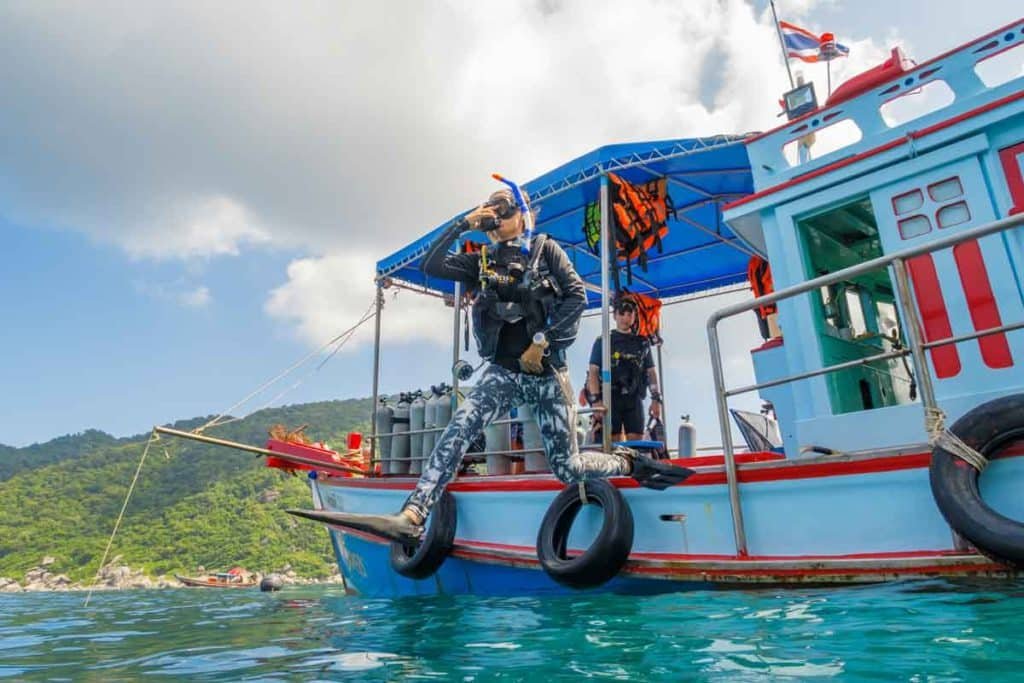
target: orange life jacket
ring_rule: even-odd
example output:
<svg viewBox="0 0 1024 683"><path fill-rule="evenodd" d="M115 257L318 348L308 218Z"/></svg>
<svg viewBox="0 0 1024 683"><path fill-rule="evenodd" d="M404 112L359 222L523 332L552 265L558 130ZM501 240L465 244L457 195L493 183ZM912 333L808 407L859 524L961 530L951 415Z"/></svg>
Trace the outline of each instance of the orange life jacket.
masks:
<svg viewBox="0 0 1024 683"><path fill-rule="evenodd" d="M609 204L616 244L616 258L626 260L627 282L632 285L631 263L635 260L646 273L647 267L647 252L654 246L662 253L662 239L668 234L667 219L675 216L675 210L667 191L667 181L664 177L642 185L633 184L612 173L608 173L609 185ZM585 206L584 225L583 230L589 247L596 255L599 251L600 233L600 207L598 201Z"/></svg>
<svg viewBox="0 0 1024 683"><path fill-rule="evenodd" d="M748 265L748 280L755 298L764 296L774 291L772 278L770 268L767 262L760 257L755 255L751 259ZM758 307L757 311L762 318L764 318L771 314L777 313L777 305L773 303L767 305Z"/></svg>

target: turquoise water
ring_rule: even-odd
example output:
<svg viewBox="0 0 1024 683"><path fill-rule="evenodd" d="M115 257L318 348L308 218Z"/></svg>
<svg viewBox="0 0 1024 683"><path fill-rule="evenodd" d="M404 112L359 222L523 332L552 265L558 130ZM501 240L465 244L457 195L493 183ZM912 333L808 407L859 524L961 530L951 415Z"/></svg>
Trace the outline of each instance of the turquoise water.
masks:
<svg viewBox="0 0 1024 683"><path fill-rule="evenodd" d="M290 589L273 595L246 591L176 590L97 593L88 609L79 593L0 595L0 676L20 680L132 681L148 675L164 680L368 680L431 679L459 681L616 679L621 680L776 680L837 677L843 680L1021 680L1024 675L1024 583L911 582L879 586L826 589L696 592L647 597L591 595L556 598L455 598L368 600L344 596L338 588Z"/></svg>

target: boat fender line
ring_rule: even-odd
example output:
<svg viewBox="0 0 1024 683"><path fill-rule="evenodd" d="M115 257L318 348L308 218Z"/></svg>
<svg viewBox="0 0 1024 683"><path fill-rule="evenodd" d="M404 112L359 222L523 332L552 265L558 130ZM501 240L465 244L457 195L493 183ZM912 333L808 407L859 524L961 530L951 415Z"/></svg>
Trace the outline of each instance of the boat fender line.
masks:
<svg viewBox="0 0 1024 683"><path fill-rule="evenodd" d="M424 579L433 575L442 565L453 549L457 524L456 506L454 496L446 490L431 510L423 537L420 543L413 548L398 542L391 542L390 560L392 568L401 575L413 579Z"/></svg>
<svg viewBox="0 0 1024 683"><path fill-rule="evenodd" d="M542 521L537 540L537 554L543 568L556 582L569 587L580 589L600 586L616 576L624 566L631 551L634 535L633 516L629 505L617 488L604 479L594 479L579 485L569 485L557 495L550 505ZM603 519L601 528L592 544L581 555L567 556L567 542L572 525L585 502L581 491L584 487L586 502L602 507Z"/></svg>
<svg viewBox="0 0 1024 683"><path fill-rule="evenodd" d="M995 511L982 500L978 483L980 473L992 458L1013 442L1024 437L1024 393L989 401L971 410L954 423L949 437L935 439L929 474L932 493L941 513L952 528L984 554L998 561L1024 568L1024 522L1013 520ZM966 447L978 457L964 458L960 451ZM955 440L962 442L960 447L954 447Z"/></svg>

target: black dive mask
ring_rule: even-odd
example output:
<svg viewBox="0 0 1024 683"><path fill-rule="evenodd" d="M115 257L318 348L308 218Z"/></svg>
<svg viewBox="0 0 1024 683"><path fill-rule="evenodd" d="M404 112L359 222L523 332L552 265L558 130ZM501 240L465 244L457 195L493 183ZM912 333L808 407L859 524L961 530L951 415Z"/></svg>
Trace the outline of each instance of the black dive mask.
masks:
<svg viewBox="0 0 1024 683"><path fill-rule="evenodd" d="M504 220L512 217L518 212L518 208L513 199L504 194L493 195L483 206L494 208L498 218Z"/></svg>

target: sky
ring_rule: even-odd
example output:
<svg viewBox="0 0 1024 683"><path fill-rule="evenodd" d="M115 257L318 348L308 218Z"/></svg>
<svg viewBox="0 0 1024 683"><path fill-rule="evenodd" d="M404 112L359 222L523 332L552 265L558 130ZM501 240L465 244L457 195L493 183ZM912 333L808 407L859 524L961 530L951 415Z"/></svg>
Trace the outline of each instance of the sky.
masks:
<svg viewBox="0 0 1024 683"><path fill-rule="evenodd" d="M122 437L177 419L219 413L357 321L372 301L374 262L476 203L494 189L491 171L526 180L603 144L769 129L787 79L765 2L738 0L538 0L534 2L110 2L69 3L9 0L0 5L0 226L4 261L0 271L0 444L22 446L95 427ZM1020 17L1017 3L995 0L965 6L961 1L779 0L779 17L817 31L833 31L852 53L833 67L834 83L877 63L898 43L918 62ZM382 389L389 393L437 384L449 374L451 312L433 300L405 292L389 293L384 315ZM709 312L747 295L735 294L668 308L665 319L665 393L671 433L681 413L692 414L701 443L718 443L704 328ZM372 325L366 325L318 372L307 366L233 412L238 415L266 406L371 394ZM753 318L730 321L723 334L729 383L751 381L749 350L760 343ZM569 361L578 386L598 321L587 319ZM821 66L804 66L807 77L823 81ZM752 397L735 405L757 408Z"/></svg>

